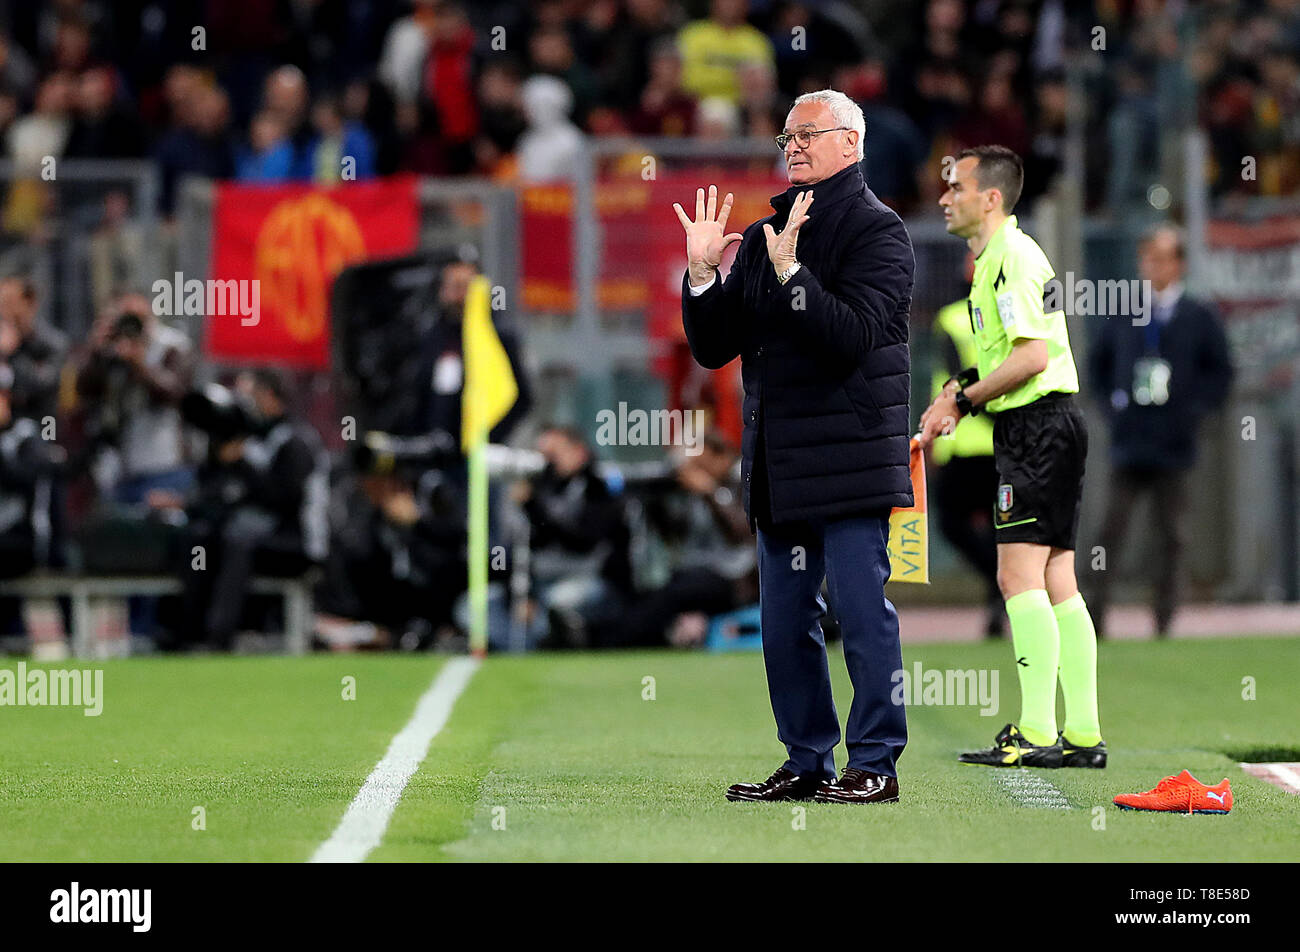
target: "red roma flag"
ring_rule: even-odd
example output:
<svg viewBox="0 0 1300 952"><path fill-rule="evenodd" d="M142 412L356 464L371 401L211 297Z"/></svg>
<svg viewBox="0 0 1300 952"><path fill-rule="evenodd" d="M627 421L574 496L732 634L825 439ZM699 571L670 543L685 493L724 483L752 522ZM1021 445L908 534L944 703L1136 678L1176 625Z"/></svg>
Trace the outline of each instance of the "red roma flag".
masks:
<svg viewBox="0 0 1300 952"><path fill-rule="evenodd" d="M207 313L205 347L209 357L234 361L270 362L308 369L327 369L330 355L329 301L332 282L342 268L360 260L404 254L415 249L419 224L414 176L352 183L326 189L300 185L284 186L218 185L214 214L211 277L217 281L258 280L259 313L252 319L235 314Z"/></svg>

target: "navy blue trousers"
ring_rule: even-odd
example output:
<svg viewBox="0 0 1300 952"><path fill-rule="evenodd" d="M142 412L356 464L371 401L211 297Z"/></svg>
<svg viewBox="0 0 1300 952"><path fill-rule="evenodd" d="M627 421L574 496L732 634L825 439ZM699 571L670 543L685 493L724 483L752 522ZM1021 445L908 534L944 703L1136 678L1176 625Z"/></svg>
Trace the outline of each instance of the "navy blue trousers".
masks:
<svg viewBox="0 0 1300 952"><path fill-rule="evenodd" d="M827 607L819 591L824 577L841 627L844 654L854 694L845 731L848 766L893 777L907 738L904 706L890 700L902 664L897 613L883 592L890 573L887 551L888 518L863 517L758 528L762 644L770 696L780 739L789 751L786 768L801 776L835 777L834 749L842 737L833 697L821 621Z"/></svg>

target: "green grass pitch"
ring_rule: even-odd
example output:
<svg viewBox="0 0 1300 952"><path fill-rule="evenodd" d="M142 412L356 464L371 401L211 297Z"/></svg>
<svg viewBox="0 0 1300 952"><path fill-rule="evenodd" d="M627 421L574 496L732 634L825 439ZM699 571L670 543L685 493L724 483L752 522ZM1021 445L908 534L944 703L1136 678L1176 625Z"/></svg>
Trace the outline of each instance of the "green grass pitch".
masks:
<svg viewBox="0 0 1300 952"><path fill-rule="evenodd" d="M792 804L730 804L721 795L730 781L764 778L781 760L758 654L714 656L670 652L489 658L478 671L404 793L373 861L623 860L1004 861L1203 861L1294 860L1300 857L1300 799L1241 771L1233 755L1254 748L1299 748L1300 642L1289 638L1229 638L1214 640L1103 643L1100 650L1101 716L1112 759L1108 770L1030 771L1064 793L1069 810L1020 806L993 769L957 765L956 751L986 744L1019 705L1008 644L932 645L904 649L905 665L920 660L926 668L999 668L1001 711L982 718L975 707L909 707L910 743L900 763L901 803L869 807L808 804L801 817ZM306 658L142 658L103 663L105 703L99 718L73 708L0 707L0 859L7 861L304 861L325 840L443 662L436 657L337 655ZM1208 782L1231 777L1237 805L1226 817L1121 812L1109 802L1115 793L1143 790L1184 767ZM842 717L850 694L841 656L832 649L831 665ZM356 700L344 700L344 678L355 678ZM1255 700L1243 699L1243 678L1254 678ZM652 677L655 699L642 699Z"/></svg>

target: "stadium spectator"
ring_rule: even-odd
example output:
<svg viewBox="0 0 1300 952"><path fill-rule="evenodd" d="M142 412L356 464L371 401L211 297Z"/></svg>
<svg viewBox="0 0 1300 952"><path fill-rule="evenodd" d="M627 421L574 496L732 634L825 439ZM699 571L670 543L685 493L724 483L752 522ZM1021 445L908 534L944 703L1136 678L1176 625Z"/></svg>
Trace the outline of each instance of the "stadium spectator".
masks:
<svg viewBox="0 0 1300 952"><path fill-rule="evenodd" d="M4 226L7 231L36 237L42 230L50 196L47 182L53 163L62 157L72 128L71 112L73 81L69 75L56 73L46 78L38 88L34 111L15 120L8 130L6 144L9 157L13 162L18 179L11 186L4 211Z"/></svg>
<svg viewBox="0 0 1300 952"><path fill-rule="evenodd" d="M7 142L9 131L20 114L21 108L18 96L12 89L0 86L0 141Z"/></svg>
<svg viewBox="0 0 1300 952"><path fill-rule="evenodd" d="M13 94L16 99L28 99L36 85L37 71L28 54L5 33L0 33L0 86Z"/></svg>
<svg viewBox="0 0 1300 952"><path fill-rule="evenodd" d="M129 195L123 190L115 189L104 196L102 217L89 243L91 297L95 312L100 313L115 299L142 280L141 268L145 257L146 237L141 228L132 218Z"/></svg>
<svg viewBox="0 0 1300 952"><path fill-rule="evenodd" d="M597 79L588 66L577 59L568 30L559 25L542 27L530 35L528 43L529 61L535 75L553 76L563 81L572 95L573 103L571 111L574 122L583 127L588 115L598 102L598 88Z"/></svg>
<svg viewBox="0 0 1300 952"><path fill-rule="evenodd" d="M662 39L656 43L649 55L649 76L639 97L638 104L629 121L630 130L638 134L660 136L693 136L697 102L683 90L681 82L681 55L674 40Z"/></svg>
<svg viewBox="0 0 1300 952"><path fill-rule="evenodd" d="M875 194L896 210L909 207L918 196L917 169L922 167L926 157L927 147L924 134L907 114L889 104L887 97L887 71L882 60L869 60L859 67L840 69L835 76L834 88L841 88L861 106L868 129L872 130L870 140L866 145L863 166L864 177Z"/></svg>
<svg viewBox="0 0 1300 952"><path fill-rule="evenodd" d="M480 129L475 145L475 161L490 177L506 181L513 180L518 171L514 156L519 140L527 126L523 111L522 94L522 82L517 65L508 61L485 63L478 82L478 95L480 110Z"/></svg>
<svg viewBox="0 0 1300 952"><path fill-rule="evenodd" d="M91 24L84 16L74 14L59 16L55 26L52 47L48 61L47 67L50 72L66 72L74 75L91 67L94 63Z"/></svg>
<svg viewBox="0 0 1300 952"><path fill-rule="evenodd" d="M1158 134L1160 119L1151 86L1151 76L1145 65L1122 63L1118 66L1118 100L1109 112L1107 123L1110 158L1107 185L1107 203L1110 208L1119 210L1132 203L1143 201L1150 183L1155 181L1159 170L1160 144Z"/></svg>
<svg viewBox="0 0 1300 952"><path fill-rule="evenodd" d="M772 42L758 29L747 22L749 0L711 0L709 18L686 23L677 36L683 59L683 87L699 99L718 97L739 105L742 94L740 67L746 64L757 64L775 70L776 64Z"/></svg>
<svg viewBox="0 0 1300 952"><path fill-rule="evenodd" d="M234 153L228 134L230 116L229 100L223 90L203 85L188 68L173 71L169 76L168 88L176 91L172 104L174 118L172 127L161 137L155 149L160 175L159 210L170 217L175 208L177 188L181 179L188 175L217 180L230 178L235 172Z"/></svg>
<svg viewBox="0 0 1300 952"><path fill-rule="evenodd" d="M1036 119L1030 145L1025 158L1025 182L1022 194L1022 202L1031 203L1051 189L1064 164L1066 144L1068 93L1064 77L1060 72L1043 75L1036 87Z"/></svg>
<svg viewBox="0 0 1300 952"><path fill-rule="evenodd" d="M359 122L344 119L339 100L332 95L320 97L313 106L313 122L318 135L309 149L312 180L318 184L331 185L343 180L360 180L373 177L375 173L374 143L368 131Z"/></svg>
<svg viewBox="0 0 1300 952"><path fill-rule="evenodd" d="M1261 190L1268 194L1290 194L1300 189L1300 64L1295 51L1276 46L1266 52L1260 65L1261 82L1254 111L1257 121L1255 146L1265 158L1259 171Z"/></svg>
<svg viewBox="0 0 1300 952"><path fill-rule="evenodd" d="M76 116L67 144L66 153L69 158L133 158L142 156L145 150L144 131L134 112L116 104L115 78L111 70L105 67L98 67L86 71L79 77L75 94Z"/></svg>
<svg viewBox="0 0 1300 952"><path fill-rule="evenodd" d="M235 163L235 176L239 181L251 183L270 183L290 181L297 172L297 160L293 145L288 135L288 128L278 114L265 110L254 118L251 124L248 147L242 151Z"/></svg>
<svg viewBox="0 0 1300 952"><path fill-rule="evenodd" d="M914 80L906 85L905 111L919 122L931 147L931 154L954 154L949 135L959 116L963 115L972 96L970 81L956 60L933 58L922 62L917 66Z"/></svg>
<svg viewBox="0 0 1300 952"><path fill-rule="evenodd" d="M412 104L419 98L423 82L422 71L434 28L436 0L413 0L411 13L394 21L387 31L376 73L398 104Z"/></svg>
<svg viewBox="0 0 1300 952"><path fill-rule="evenodd" d="M444 2L439 5L424 70L423 95L432 112L438 132L438 142L444 153L444 163L449 174L466 174L473 169L472 143L478 131L478 111L475 99L472 55L475 37L463 10L458 4Z"/></svg>
<svg viewBox="0 0 1300 952"><path fill-rule="evenodd" d="M375 160L377 175L388 175L397 171L400 157L400 143L394 114L395 110L391 95L383 84L374 80L359 78L351 81L345 86L341 102L343 113L347 121L360 123L373 138L375 146Z"/></svg>
<svg viewBox="0 0 1300 952"><path fill-rule="evenodd" d="M277 121L278 127L277 144L281 138L287 139L290 147L290 176L299 179L309 179L311 175L310 160L310 145L314 134L311 123L310 92L304 73L295 66L281 66L268 75L264 84L261 112L254 116L249 139L256 140L261 137L254 130L260 120L269 117Z"/></svg>
<svg viewBox="0 0 1300 952"><path fill-rule="evenodd" d="M716 96L711 96L701 100L698 106L694 136L696 139L721 142L729 140L741 134L743 127L741 110L735 103L728 99Z"/></svg>
<svg viewBox="0 0 1300 952"><path fill-rule="evenodd" d="M1094 572L1094 591L1090 598L1099 634L1103 632L1113 572L1138 499L1148 494L1153 502L1160 557L1155 562L1154 614L1157 637L1167 636L1177 607L1179 578L1187 515L1187 472L1195 463L1200 422L1226 400L1233 376L1226 337L1218 317L1209 307L1184 293L1185 245L1179 230L1163 225L1145 234L1139 250L1139 272L1155 291L1151 314L1144 326L1126 317L1112 317L1105 322L1090 355L1091 384L1110 422L1112 469L1107 506L1100 537L1110 570Z"/></svg>
<svg viewBox="0 0 1300 952"><path fill-rule="evenodd" d="M583 134L569 119L573 101L572 92L564 82L552 76L538 75L530 77L523 85L522 98L528 127L518 140L519 178L524 182L547 182L566 179L571 175L583 143Z"/></svg>
<svg viewBox="0 0 1300 952"><path fill-rule="evenodd" d="M603 102L619 108L626 108L635 103L644 103L643 94L654 81L653 59L667 47L675 48L675 37L680 25L680 7L668 0L626 0L615 23L601 39L603 62L600 78ZM680 54L676 54L677 72L680 77ZM672 131L663 134L682 135L684 131ZM679 82L673 82L670 88L677 90Z"/></svg>
<svg viewBox="0 0 1300 952"><path fill-rule="evenodd" d="M236 388L251 402L257 417L256 432L212 438L208 458L199 469L196 495L189 507L188 539L183 553L192 554L192 545L203 546L204 566L195 566L192 558L182 559L181 575L186 587L186 635L222 651L231 648L242 615L252 575L294 576L325 560L328 554L328 465L315 430L289 413L292 395L286 375L265 367L242 377Z"/></svg>
<svg viewBox="0 0 1300 952"><path fill-rule="evenodd" d="M1003 144L1020 155L1027 151L1029 143L1029 129L1024 112L1017 99L1010 78L1002 75L989 75L983 82L976 98L974 108L966 111L953 128L954 147L958 150L991 141Z"/></svg>

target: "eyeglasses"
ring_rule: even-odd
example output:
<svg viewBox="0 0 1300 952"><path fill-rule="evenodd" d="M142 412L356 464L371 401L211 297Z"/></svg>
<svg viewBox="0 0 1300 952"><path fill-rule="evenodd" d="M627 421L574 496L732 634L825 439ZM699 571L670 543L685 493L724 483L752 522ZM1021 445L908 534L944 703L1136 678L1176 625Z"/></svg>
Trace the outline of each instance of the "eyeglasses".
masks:
<svg viewBox="0 0 1300 952"><path fill-rule="evenodd" d="M790 140L794 139L800 148L806 149L810 146L812 137L832 131L847 131L850 127L835 127L830 129L816 130L799 130L792 134L782 133L774 137L779 148L784 152Z"/></svg>

